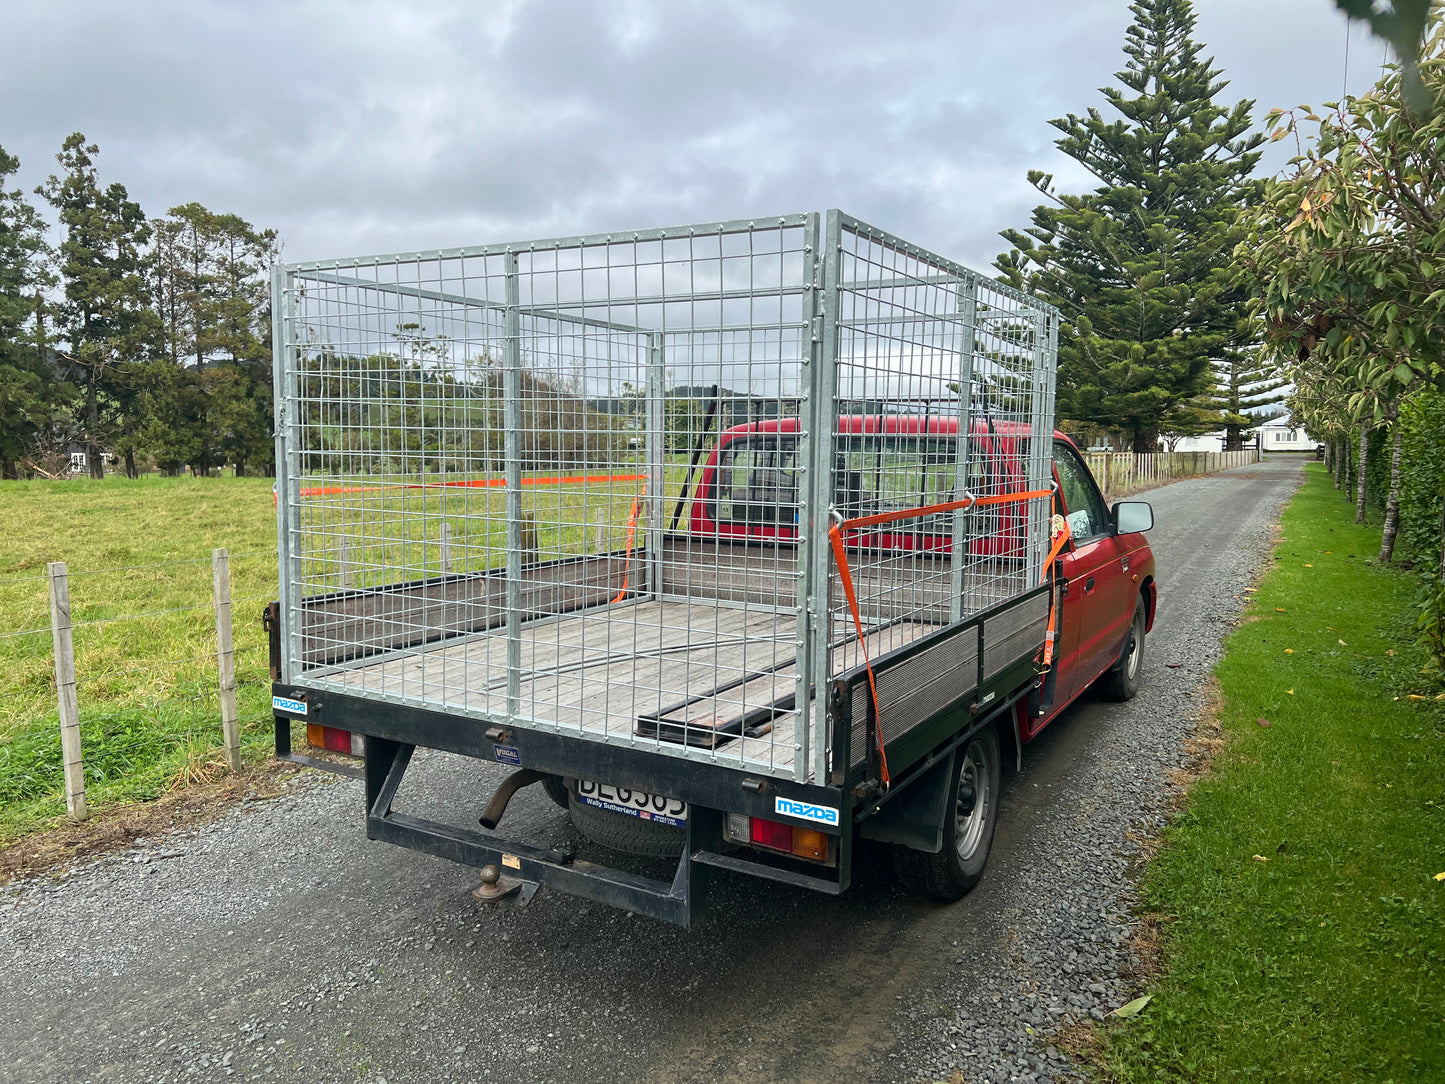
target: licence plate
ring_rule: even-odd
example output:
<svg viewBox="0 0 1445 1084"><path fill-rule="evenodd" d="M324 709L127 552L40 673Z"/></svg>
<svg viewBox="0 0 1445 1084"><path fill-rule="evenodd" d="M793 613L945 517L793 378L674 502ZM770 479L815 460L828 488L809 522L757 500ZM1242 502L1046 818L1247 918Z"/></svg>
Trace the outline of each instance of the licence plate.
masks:
<svg viewBox="0 0 1445 1084"><path fill-rule="evenodd" d="M578 798L586 804L600 809L653 821L676 827L685 826L689 807L681 800L587 780L579 779L577 783Z"/></svg>

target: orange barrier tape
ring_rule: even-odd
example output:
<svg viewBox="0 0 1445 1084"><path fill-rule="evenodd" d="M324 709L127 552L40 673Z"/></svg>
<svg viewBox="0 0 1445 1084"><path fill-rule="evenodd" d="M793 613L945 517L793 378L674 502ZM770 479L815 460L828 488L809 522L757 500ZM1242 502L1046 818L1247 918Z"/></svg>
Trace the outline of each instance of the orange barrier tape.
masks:
<svg viewBox="0 0 1445 1084"><path fill-rule="evenodd" d="M646 491L645 483L633 501L629 515L623 583L619 592L611 601L613 605L622 601L627 592L630 572L630 563L633 551L636 527L641 505L642 498Z"/></svg>
<svg viewBox="0 0 1445 1084"><path fill-rule="evenodd" d="M891 784L882 731L881 715L874 672L867 652L865 635L842 532L910 518L985 505L1005 504L1052 497L1052 488L1015 493L966 498L918 508L859 517L830 525L829 536L835 561L857 634L867 676L874 713L874 740L879 759L881 782L885 792ZM1052 632L1046 635L1045 652L1049 654ZM1051 566L1058 548L1050 554L1048 565ZM1053 618L1051 613L1050 626L1051 630Z"/></svg>
<svg viewBox="0 0 1445 1084"><path fill-rule="evenodd" d="M479 479L436 482L412 483L398 483L390 485L371 486L324 487L301 489L300 496L310 496L362 492L384 492L402 489L417 489L459 487L474 487L497 488L505 486L506 479ZM644 480L646 475L622 475L569 476L556 478L544 477L527 477L520 480L521 486L567 485L572 484L599 484L611 482L628 482Z"/></svg>

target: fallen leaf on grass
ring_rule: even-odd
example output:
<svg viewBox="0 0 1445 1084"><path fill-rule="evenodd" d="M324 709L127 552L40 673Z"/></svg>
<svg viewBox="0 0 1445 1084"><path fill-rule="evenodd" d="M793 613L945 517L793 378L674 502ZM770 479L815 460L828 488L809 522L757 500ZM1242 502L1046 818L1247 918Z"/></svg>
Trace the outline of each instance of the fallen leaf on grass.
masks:
<svg viewBox="0 0 1445 1084"><path fill-rule="evenodd" d="M1289 654L1293 654L1294 653L1294 649L1284 649L1285 653Z"/></svg>
<svg viewBox="0 0 1445 1084"><path fill-rule="evenodd" d="M1445 881L1445 872L1442 872L1435 875L1434 879L1437 881Z"/></svg>
<svg viewBox="0 0 1445 1084"><path fill-rule="evenodd" d="M1270 728L1272 725L1271 721L1263 717L1258 717L1256 720L1257 724L1262 728Z"/></svg>
<svg viewBox="0 0 1445 1084"><path fill-rule="evenodd" d="M1397 653L1392 649L1387 649L1386 653L1388 657L1389 656L1393 657Z"/></svg>
<svg viewBox="0 0 1445 1084"><path fill-rule="evenodd" d="M1295 691L1293 688L1292 688L1286 690L1286 694L1293 695Z"/></svg>
<svg viewBox="0 0 1445 1084"><path fill-rule="evenodd" d="M1253 860L1263 863L1267 862L1269 858L1258 854L1252 856Z"/></svg>
<svg viewBox="0 0 1445 1084"><path fill-rule="evenodd" d="M1344 641L1342 639L1338 639L1337 642L1342 646L1348 646L1348 644Z"/></svg>
<svg viewBox="0 0 1445 1084"><path fill-rule="evenodd" d="M1280 607L1276 607L1276 612L1285 613L1286 611L1285 609Z"/></svg>
<svg viewBox="0 0 1445 1084"><path fill-rule="evenodd" d="M1310 563L1306 563L1304 567L1311 568L1314 566Z"/></svg>
<svg viewBox="0 0 1445 1084"><path fill-rule="evenodd" d="M1426 699L1426 697L1422 695L1418 694L1407 694L1407 699L1417 701L1422 701Z"/></svg>
<svg viewBox="0 0 1445 1084"><path fill-rule="evenodd" d="M1152 999L1152 995L1144 995L1125 1004L1114 1010L1113 1015L1122 1018L1130 1018L1139 1014Z"/></svg>

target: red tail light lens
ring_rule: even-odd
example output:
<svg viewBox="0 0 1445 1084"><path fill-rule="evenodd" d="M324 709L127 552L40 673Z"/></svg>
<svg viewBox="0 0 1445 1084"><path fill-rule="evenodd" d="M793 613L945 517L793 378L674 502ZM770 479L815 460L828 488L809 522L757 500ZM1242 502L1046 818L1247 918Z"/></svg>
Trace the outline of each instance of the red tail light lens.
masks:
<svg viewBox="0 0 1445 1084"><path fill-rule="evenodd" d="M792 826L773 821L755 817L751 821L751 841L757 845L791 853L793 844Z"/></svg>

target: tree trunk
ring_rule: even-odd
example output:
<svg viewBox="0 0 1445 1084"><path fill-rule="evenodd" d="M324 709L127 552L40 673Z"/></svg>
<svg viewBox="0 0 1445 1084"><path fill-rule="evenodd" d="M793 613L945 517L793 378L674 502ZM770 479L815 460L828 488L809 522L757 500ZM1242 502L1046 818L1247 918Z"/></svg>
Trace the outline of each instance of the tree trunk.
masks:
<svg viewBox="0 0 1445 1084"><path fill-rule="evenodd" d="M7 480L15 480L18 478L14 459L10 457L6 457L0 460L0 479Z"/></svg>
<svg viewBox="0 0 1445 1084"><path fill-rule="evenodd" d="M1366 482L1369 453L1369 437L1370 433L1368 422L1362 421L1360 425L1358 467L1356 483L1356 513L1354 523L1361 524L1366 523Z"/></svg>
<svg viewBox="0 0 1445 1084"><path fill-rule="evenodd" d="M102 453L97 437L99 430L97 383L97 374L92 366L88 375L86 416L87 420L86 447L90 475L92 479L104 479L104 465L102 459Z"/></svg>
<svg viewBox="0 0 1445 1084"><path fill-rule="evenodd" d="M1335 437L1332 443L1334 450L1334 486L1335 490L1341 490L1348 470L1349 455L1343 437Z"/></svg>
<svg viewBox="0 0 1445 1084"><path fill-rule="evenodd" d="M1391 563L1398 527L1399 507L1400 470L1402 454L1402 428L1399 424L1396 410L1392 407L1389 418L1393 431L1390 478L1382 535L1381 549L1377 563L1383 565Z"/></svg>
<svg viewBox="0 0 1445 1084"><path fill-rule="evenodd" d="M1325 450L1324 465L1326 470L1333 474L1334 468L1334 442L1327 440L1324 445Z"/></svg>

